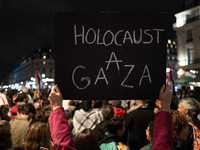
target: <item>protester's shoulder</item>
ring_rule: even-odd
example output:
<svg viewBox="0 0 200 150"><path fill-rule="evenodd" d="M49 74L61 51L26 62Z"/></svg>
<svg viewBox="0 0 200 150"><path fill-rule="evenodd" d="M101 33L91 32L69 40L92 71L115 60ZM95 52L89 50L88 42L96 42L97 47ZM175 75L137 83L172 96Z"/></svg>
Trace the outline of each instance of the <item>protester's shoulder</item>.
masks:
<svg viewBox="0 0 200 150"><path fill-rule="evenodd" d="M200 128L200 120L196 119L193 119L192 122L199 130Z"/></svg>
<svg viewBox="0 0 200 150"><path fill-rule="evenodd" d="M152 143L150 143L140 149L141 150L148 150L152 147Z"/></svg>

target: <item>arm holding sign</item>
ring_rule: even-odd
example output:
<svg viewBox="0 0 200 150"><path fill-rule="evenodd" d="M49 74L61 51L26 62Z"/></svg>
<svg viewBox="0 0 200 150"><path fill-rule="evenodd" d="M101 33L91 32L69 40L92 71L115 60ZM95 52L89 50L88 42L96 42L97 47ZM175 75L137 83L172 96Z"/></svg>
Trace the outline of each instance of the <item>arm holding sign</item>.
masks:
<svg viewBox="0 0 200 150"><path fill-rule="evenodd" d="M66 149L71 150L76 150L75 147L74 142L71 131L68 124L68 121L63 108L62 105L62 101L63 99L62 94L60 90L57 85L53 87L51 93L50 92L49 98L53 108L53 112L51 114L49 118L49 122L50 128L51 133L54 144L56 150L62 150Z"/></svg>
<svg viewBox="0 0 200 150"><path fill-rule="evenodd" d="M172 115L170 110L171 96L172 94L169 89L169 85L166 85L166 89L165 90L165 85L163 85L160 90L159 97L159 98L161 102L161 111L156 114L154 120L153 139L153 150L173 150L173 124Z"/></svg>

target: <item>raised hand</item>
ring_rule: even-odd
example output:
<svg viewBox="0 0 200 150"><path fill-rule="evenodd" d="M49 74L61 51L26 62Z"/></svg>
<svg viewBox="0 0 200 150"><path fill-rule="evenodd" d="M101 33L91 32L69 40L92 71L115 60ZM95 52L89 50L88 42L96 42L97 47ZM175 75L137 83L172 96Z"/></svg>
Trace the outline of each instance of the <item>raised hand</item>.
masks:
<svg viewBox="0 0 200 150"><path fill-rule="evenodd" d="M159 99L161 102L161 109L159 110L164 111L171 112L170 107L172 94L170 90L169 89L169 85L163 85L160 90L159 95Z"/></svg>
<svg viewBox="0 0 200 150"><path fill-rule="evenodd" d="M52 86L51 94L50 92L49 99L52 105L53 109L54 110L59 107L62 107L62 103L63 97L61 92L57 85L56 84L53 88Z"/></svg>

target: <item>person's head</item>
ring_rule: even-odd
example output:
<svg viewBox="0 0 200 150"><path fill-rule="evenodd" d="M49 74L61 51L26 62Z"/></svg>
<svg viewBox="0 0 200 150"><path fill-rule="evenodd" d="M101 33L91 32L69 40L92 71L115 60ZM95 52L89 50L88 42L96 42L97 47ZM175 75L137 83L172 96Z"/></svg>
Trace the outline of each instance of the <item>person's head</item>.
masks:
<svg viewBox="0 0 200 150"><path fill-rule="evenodd" d="M25 93L21 93L21 95L20 93L15 101L16 102L23 102L27 103L28 99L27 95Z"/></svg>
<svg viewBox="0 0 200 150"><path fill-rule="evenodd" d="M114 110L112 106L110 105L104 105L102 111L102 113L103 119L108 121L109 120L114 116Z"/></svg>
<svg viewBox="0 0 200 150"><path fill-rule="evenodd" d="M73 115L71 110L67 109L68 110L65 110L66 117L69 119L73 117L72 115Z"/></svg>
<svg viewBox="0 0 200 150"><path fill-rule="evenodd" d="M100 100L92 100L92 108L102 108L102 101Z"/></svg>
<svg viewBox="0 0 200 150"><path fill-rule="evenodd" d="M113 100L112 102L112 106L116 107L120 107L121 105L121 100Z"/></svg>
<svg viewBox="0 0 200 150"><path fill-rule="evenodd" d="M17 114L22 114L22 111L24 106L23 105L19 105L18 107L17 105Z"/></svg>
<svg viewBox="0 0 200 150"><path fill-rule="evenodd" d="M48 100L48 95L50 95L46 92L43 92L41 98L41 99L45 101L46 100Z"/></svg>
<svg viewBox="0 0 200 150"><path fill-rule="evenodd" d="M76 106L76 104L75 100L69 100L68 105L71 106Z"/></svg>
<svg viewBox="0 0 200 150"><path fill-rule="evenodd" d="M147 103L146 100L135 100L135 102L138 107L143 106Z"/></svg>
<svg viewBox="0 0 200 150"><path fill-rule="evenodd" d="M10 112L9 111L9 107L10 109L9 105L1 105L0 109L3 114Z"/></svg>
<svg viewBox="0 0 200 150"><path fill-rule="evenodd" d="M188 130L187 125L188 127L188 122L185 116L177 111L173 111L172 109L172 113L171 111L173 119L173 129L174 127L173 135L174 142L175 140L176 142L180 140L182 141L186 140L186 135L187 137Z"/></svg>
<svg viewBox="0 0 200 150"><path fill-rule="evenodd" d="M81 131L77 136L75 140L75 148L78 150L100 150L100 149L97 136L96 135L91 129L85 129Z"/></svg>
<svg viewBox="0 0 200 150"><path fill-rule="evenodd" d="M26 119L30 120L31 118L34 119L35 115L35 107L31 104L28 103L23 106L22 114L28 115L28 118Z"/></svg>
<svg viewBox="0 0 200 150"><path fill-rule="evenodd" d="M116 116L114 117L113 117L109 120L107 125L108 129L108 130L111 134L115 134L119 136L119 137L123 137L122 136L125 130L125 124L123 118Z"/></svg>
<svg viewBox="0 0 200 150"><path fill-rule="evenodd" d="M200 104L196 99L188 97L189 98L185 98L181 100L178 106L178 109L177 109L180 113L184 114L187 118L192 117L197 118L197 116L200 112Z"/></svg>
<svg viewBox="0 0 200 150"><path fill-rule="evenodd" d="M49 100L43 100L42 102L42 106L43 108L50 107L51 107L50 102Z"/></svg>
<svg viewBox="0 0 200 150"><path fill-rule="evenodd" d="M84 111L87 111L91 109L91 107L92 101L90 100L82 100L81 107Z"/></svg>
<svg viewBox="0 0 200 150"><path fill-rule="evenodd" d="M3 89L1 91L2 94L7 95L7 90Z"/></svg>
<svg viewBox="0 0 200 150"><path fill-rule="evenodd" d="M10 125L7 121L3 120L1 120L0 123L0 148L1 150L9 148L12 146L11 134L10 129Z"/></svg>
<svg viewBox="0 0 200 150"><path fill-rule="evenodd" d="M5 126L10 132L11 127L10 129L10 123L8 121L4 120L0 120L0 126Z"/></svg>
<svg viewBox="0 0 200 150"><path fill-rule="evenodd" d="M46 123L48 122L48 119L51 113L52 113L52 109L48 107L43 109L44 111L43 121Z"/></svg>
<svg viewBox="0 0 200 150"><path fill-rule="evenodd" d="M146 130L146 132L147 140L151 143L153 143L153 132L154 122L152 121L150 121L148 126Z"/></svg>
<svg viewBox="0 0 200 150"><path fill-rule="evenodd" d="M36 111L35 116L35 120L39 121L43 121L44 114L44 110L42 108L38 108L34 111Z"/></svg>
<svg viewBox="0 0 200 150"><path fill-rule="evenodd" d="M30 126L25 138L24 143L23 141L24 149L27 150L38 150L41 148L39 147L44 147L50 150L52 149L51 140L50 132L48 127L46 123L38 122L33 123L31 126Z"/></svg>

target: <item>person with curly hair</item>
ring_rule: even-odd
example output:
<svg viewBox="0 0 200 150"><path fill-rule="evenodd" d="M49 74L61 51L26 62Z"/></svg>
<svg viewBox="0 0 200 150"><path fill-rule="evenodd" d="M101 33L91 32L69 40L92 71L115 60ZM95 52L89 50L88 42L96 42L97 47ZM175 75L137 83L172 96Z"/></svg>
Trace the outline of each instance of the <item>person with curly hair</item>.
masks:
<svg viewBox="0 0 200 150"><path fill-rule="evenodd" d="M173 130L174 128L173 133L174 149L177 150L181 149L181 145L180 144L181 142L186 140L188 131L188 122L185 116L177 111L172 110L171 113L172 113L173 121Z"/></svg>

